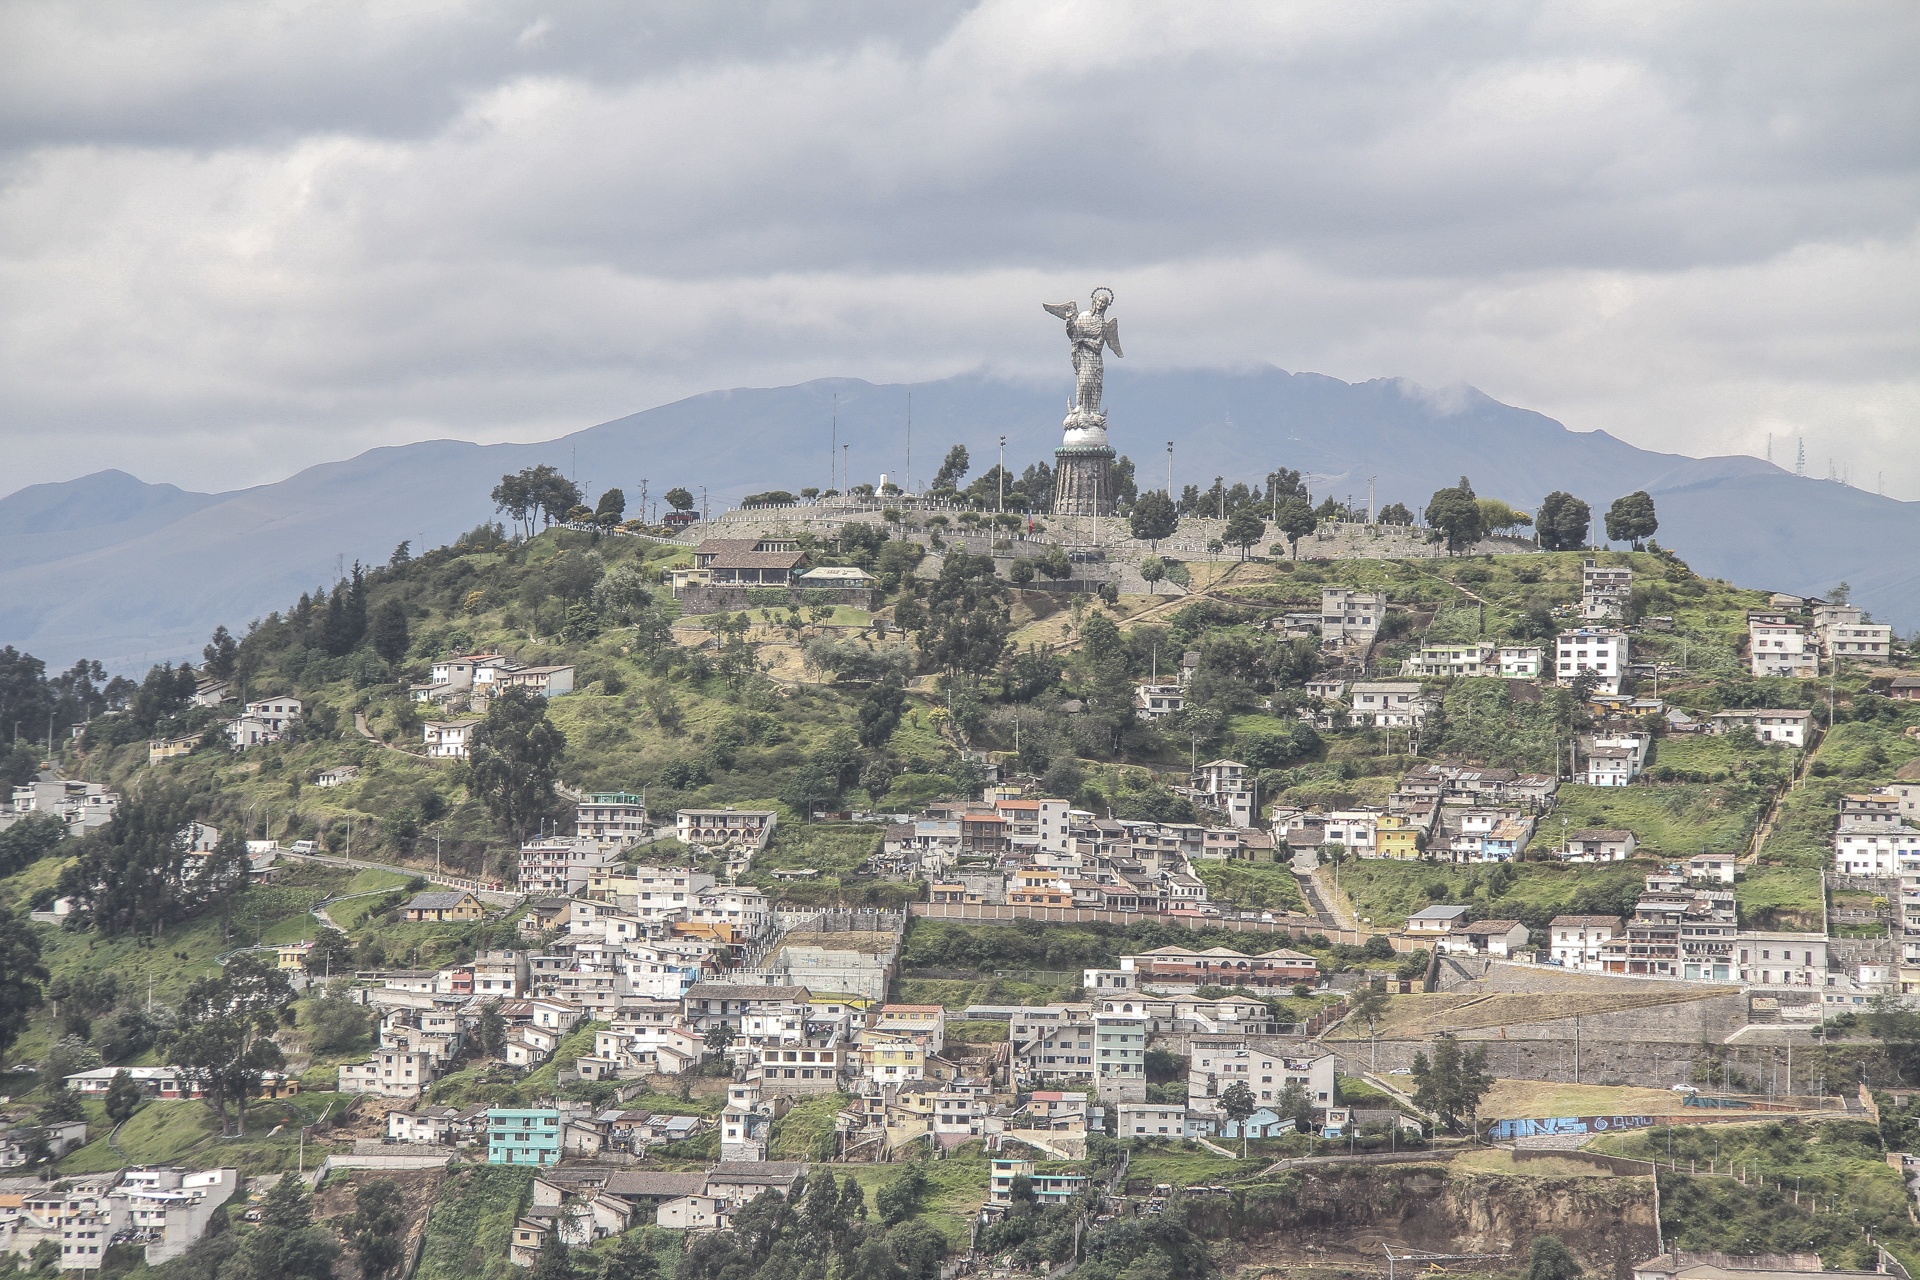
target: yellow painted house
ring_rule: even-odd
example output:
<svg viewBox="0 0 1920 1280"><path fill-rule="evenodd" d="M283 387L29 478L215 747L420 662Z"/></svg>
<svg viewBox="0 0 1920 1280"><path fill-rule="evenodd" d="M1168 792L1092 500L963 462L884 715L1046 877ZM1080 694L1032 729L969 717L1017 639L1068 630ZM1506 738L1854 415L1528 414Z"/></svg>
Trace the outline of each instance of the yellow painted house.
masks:
<svg viewBox="0 0 1920 1280"><path fill-rule="evenodd" d="M1383 814L1377 820L1375 836L1377 857L1393 859L1412 860L1421 858L1420 833L1403 814Z"/></svg>
<svg viewBox="0 0 1920 1280"><path fill-rule="evenodd" d="M926 1051L922 1046L903 1038L881 1037L869 1032L859 1050L862 1073L874 1082L882 1084L925 1079Z"/></svg>

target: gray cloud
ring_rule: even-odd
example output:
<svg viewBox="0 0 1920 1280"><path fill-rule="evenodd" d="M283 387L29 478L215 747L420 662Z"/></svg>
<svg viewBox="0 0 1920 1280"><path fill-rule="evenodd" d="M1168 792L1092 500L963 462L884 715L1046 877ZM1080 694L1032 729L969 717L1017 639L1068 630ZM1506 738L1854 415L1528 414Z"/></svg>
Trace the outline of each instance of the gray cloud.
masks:
<svg viewBox="0 0 1920 1280"><path fill-rule="evenodd" d="M13 4L0 13L0 419L11 486L116 465L199 489L254 482L366 446L436 436L533 439L701 389L837 374L914 379L975 367L1057 376L1058 353L1034 310L1040 295L1080 296L1097 278L1121 290L1130 359L1153 365L1269 362L1357 379L1402 374L1439 386L1457 382L1653 448L1760 453L1769 431L1852 466L1854 483L1920 498L1915 453L1920 88L1909 73L1920 22L1910 5L1047 5L521 5L446 3L403 6Z"/></svg>

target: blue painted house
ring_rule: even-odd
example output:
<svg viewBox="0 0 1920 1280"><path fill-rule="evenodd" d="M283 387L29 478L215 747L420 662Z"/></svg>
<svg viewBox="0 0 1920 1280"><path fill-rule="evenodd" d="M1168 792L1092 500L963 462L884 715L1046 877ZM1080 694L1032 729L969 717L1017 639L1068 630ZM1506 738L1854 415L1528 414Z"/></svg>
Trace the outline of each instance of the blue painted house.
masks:
<svg viewBox="0 0 1920 1280"><path fill-rule="evenodd" d="M487 1113L488 1163L545 1166L557 1164L561 1157L561 1124L559 1112L551 1108L490 1108Z"/></svg>

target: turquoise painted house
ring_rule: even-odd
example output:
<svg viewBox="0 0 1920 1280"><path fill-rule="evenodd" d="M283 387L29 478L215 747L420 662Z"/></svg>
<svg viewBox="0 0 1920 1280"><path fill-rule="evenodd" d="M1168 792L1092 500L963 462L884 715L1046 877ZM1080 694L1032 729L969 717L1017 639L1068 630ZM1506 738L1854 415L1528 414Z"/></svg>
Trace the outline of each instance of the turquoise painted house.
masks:
<svg viewBox="0 0 1920 1280"><path fill-rule="evenodd" d="M547 1108L490 1108L487 1113L489 1163L498 1164L546 1166L557 1164L561 1157L561 1122L558 1110Z"/></svg>

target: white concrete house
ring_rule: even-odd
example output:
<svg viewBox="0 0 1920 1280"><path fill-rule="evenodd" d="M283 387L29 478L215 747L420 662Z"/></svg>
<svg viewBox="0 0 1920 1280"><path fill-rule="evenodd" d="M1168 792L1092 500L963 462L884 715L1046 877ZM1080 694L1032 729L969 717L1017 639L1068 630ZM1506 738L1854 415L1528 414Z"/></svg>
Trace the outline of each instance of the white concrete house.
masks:
<svg viewBox="0 0 1920 1280"><path fill-rule="evenodd" d="M1920 831L1903 823L1893 824L1873 823L1841 825L1835 833L1835 869L1839 874L1885 877L1920 871Z"/></svg>
<svg viewBox="0 0 1920 1280"><path fill-rule="evenodd" d="M1805 629L1796 623L1776 618L1752 618L1749 622L1749 642L1751 674L1756 677L1812 678L1818 676L1818 659Z"/></svg>
<svg viewBox="0 0 1920 1280"><path fill-rule="evenodd" d="M1749 727L1761 742L1777 742L1798 748L1806 747L1812 721L1812 712L1804 710L1778 709L1728 709L1713 714L1709 722L1709 733L1724 734Z"/></svg>
<svg viewBox="0 0 1920 1280"><path fill-rule="evenodd" d="M451 721L428 721L423 727L424 740L429 757L467 759L473 731L482 721L476 718Z"/></svg>
<svg viewBox="0 0 1920 1280"><path fill-rule="evenodd" d="M1583 627L1560 634L1556 642L1555 674L1557 683L1568 688L1582 672L1590 672L1596 679L1595 690L1618 695L1629 661L1629 640L1625 632L1608 628Z"/></svg>
<svg viewBox="0 0 1920 1280"><path fill-rule="evenodd" d="M1600 915L1564 915L1553 918L1549 926L1550 954L1553 963L1566 968L1586 972L1602 973L1601 948L1603 943L1621 934L1622 922L1619 917Z"/></svg>

